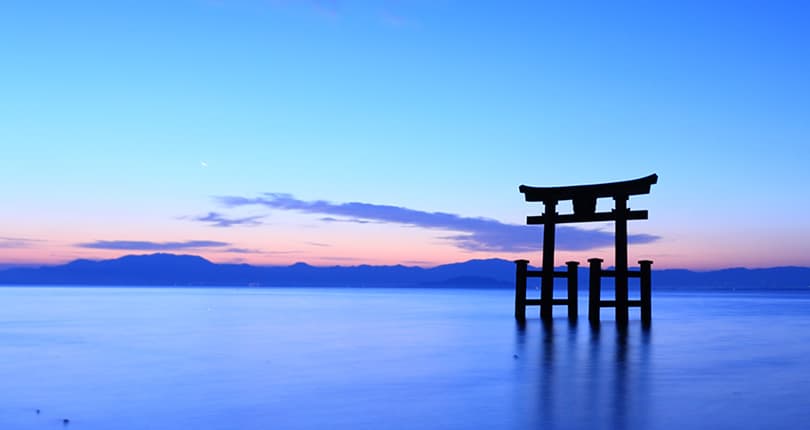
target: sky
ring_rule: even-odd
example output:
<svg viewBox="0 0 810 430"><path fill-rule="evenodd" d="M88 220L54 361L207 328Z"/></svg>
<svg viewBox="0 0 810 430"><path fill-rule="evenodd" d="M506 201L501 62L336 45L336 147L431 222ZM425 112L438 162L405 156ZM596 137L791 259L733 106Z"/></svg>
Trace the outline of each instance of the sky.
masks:
<svg viewBox="0 0 810 430"><path fill-rule="evenodd" d="M810 265L810 26L810 4L800 1L631 1L591 2L408 0L305 0L9 1L0 2L0 197L0 266L58 264L81 258L98 259L157 252L196 254L217 262L277 265L302 261L318 265L399 264L428 266L477 258L540 259L542 226L525 226L525 217L542 213L540 204L525 202L518 185L553 186L625 180L657 173L660 179L649 195L630 198L630 208L649 210L649 220L630 222L630 259L653 259L656 267L702 269ZM612 262L612 225L596 223L558 226L556 263L598 257ZM613 202L600 200L599 209L610 210Z"/></svg>

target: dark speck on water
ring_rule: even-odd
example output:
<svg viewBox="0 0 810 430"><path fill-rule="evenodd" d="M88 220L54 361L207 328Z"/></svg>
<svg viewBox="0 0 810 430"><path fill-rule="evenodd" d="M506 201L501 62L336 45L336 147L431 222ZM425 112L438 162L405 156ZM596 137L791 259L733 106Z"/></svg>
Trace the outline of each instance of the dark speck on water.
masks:
<svg viewBox="0 0 810 430"><path fill-rule="evenodd" d="M541 324L536 307L529 308L527 323L516 326L513 316L514 293L511 289L235 288L160 288L0 287L0 382L0 429L29 430L49 428L30 414L32 404L58 419L65 425L89 430L184 429L206 430L323 429L574 429L669 430L681 429L792 430L810 423L810 292L653 292L653 324L647 329L639 323L638 309L632 309L628 329L618 331L609 308L602 311L602 323L592 328L584 318L570 325L563 310L556 310L553 324ZM587 310L586 293L579 309Z"/></svg>

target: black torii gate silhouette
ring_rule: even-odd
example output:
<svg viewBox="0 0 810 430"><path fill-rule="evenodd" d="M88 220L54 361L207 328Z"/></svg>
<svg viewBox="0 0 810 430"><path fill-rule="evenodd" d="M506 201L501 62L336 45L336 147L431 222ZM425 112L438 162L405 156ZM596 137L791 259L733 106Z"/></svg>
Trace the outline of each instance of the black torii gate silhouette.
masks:
<svg viewBox="0 0 810 430"><path fill-rule="evenodd" d="M575 261L566 262L567 270L562 272L554 271L555 225L565 223L615 221L615 270L606 270L601 267L602 259L594 258L588 260L590 264L589 289L589 319L598 323L600 307L615 307L617 323L626 323L629 318L629 306L641 307L641 320L647 324L651 319L651 260L639 260L640 270L628 270L627 237L627 220L643 220L648 218L647 210L629 210L628 205L629 196L648 194L652 185L657 183L658 176L654 174L645 177L633 180L601 184L555 187L535 187L522 185L518 188L528 202L541 202L545 205L543 215L527 217L527 225L544 225L543 236L542 271L528 270L528 260L517 260L515 318L521 321L525 321L525 307L531 305L540 305L540 317L545 320L552 319L552 305L568 305L568 319L576 319L578 310L577 299L577 272L579 263ZM541 277L541 299L526 299L527 277ZM601 281L602 277L613 277L615 281L615 300L601 300ZM568 298L556 300L553 296L554 277L568 278ZM640 277L640 300L628 300L629 277ZM611 212L596 212L597 198L613 198L616 207ZM555 209L559 201L573 201L573 214L558 214Z"/></svg>

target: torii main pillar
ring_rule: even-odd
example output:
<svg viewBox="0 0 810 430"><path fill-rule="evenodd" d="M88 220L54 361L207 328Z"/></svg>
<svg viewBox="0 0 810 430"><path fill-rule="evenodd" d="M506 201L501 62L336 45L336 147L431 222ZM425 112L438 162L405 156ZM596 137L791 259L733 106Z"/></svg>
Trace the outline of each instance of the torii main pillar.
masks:
<svg viewBox="0 0 810 430"><path fill-rule="evenodd" d="M647 323L651 318L650 270L652 262L648 260L640 261L641 269L636 271L628 268L628 244L627 221L648 219L647 210L629 210L628 205L629 196L648 194L652 185L657 183L657 175L653 174L646 177L627 181L600 184L558 187L534 187L522 185L518 188L528 202L542 202L545 210L541 216L527 216L527 225L544 225L542 268L540 272L528 270L528 260L517 260L515 316L518 320L525 320L525 306L539 305L542 319L552 319L552 305L569 305L569 318L576 318L576 278L577 262L568 262L568 272L554 272L555 229L557 224L566 223L614 221L615 225L614 250L615 270L601 270L601 259L590 259L590 275L589 318L593 321L598 321L600 307L615 307L617 323L626 323L629 318L629 306L641 307L641 319ZM541 277L541 300L526 299L526 281L527 277ZM568 277L568 299L553 299L554 277ZM615 281L615 300L601 300L601 277L613 277ZM630 300L628 296L629 277L641 278L641 296L639 300ZM615 208L609 212L596 212L597 198L612 198ZM557 214L556 207L559 202L571 200L573 204L573 214Z"/></svg>

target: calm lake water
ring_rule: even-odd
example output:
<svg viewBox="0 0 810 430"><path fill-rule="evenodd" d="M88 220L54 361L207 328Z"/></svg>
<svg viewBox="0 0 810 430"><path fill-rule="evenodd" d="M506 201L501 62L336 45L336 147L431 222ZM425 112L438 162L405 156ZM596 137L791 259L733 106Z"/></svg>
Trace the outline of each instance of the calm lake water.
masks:
<svg viewBox="0 0 810 430"><path fill-rule="evenodd" d="M544 326L536 317L536 307L529 308L532 318L522 330L512 318L513 291L400 289L78 288L1 287L0 292L0 429L62 429L64 417L73 429L577 429L796 429L810 424L810 293L654 293L653 327L643 331L634 308L628 330L618 332L607 309L599 330L593 330L583 316L577 325L568 324L563 307L555 310L555 323Z"/></svg>

